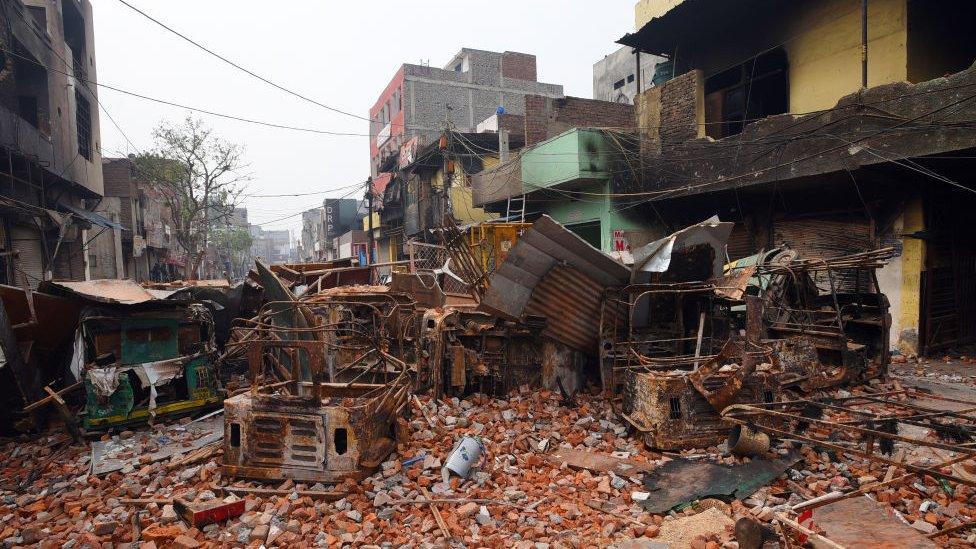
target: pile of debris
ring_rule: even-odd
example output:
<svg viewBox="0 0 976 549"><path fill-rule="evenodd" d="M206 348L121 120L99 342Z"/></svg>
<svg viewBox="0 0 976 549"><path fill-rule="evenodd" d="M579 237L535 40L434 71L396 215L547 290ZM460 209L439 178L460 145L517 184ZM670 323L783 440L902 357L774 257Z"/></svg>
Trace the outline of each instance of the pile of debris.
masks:
<svg viewBox="0 0 976 549"><path fill-rule="evenodd" d="M785 247L728 263L725 252L731 225L713 218L633 251L633 265L623 265L546 216L521 231L502 257L488 257L461 228L450 225L434 233L441 243L410 245L439 260L395 262L389 279L351 261L268 267L258 262L245 285L193 284L167 289L132 287L50 285L42 298L78 309L67 339L72 349L64 379L27 407L34 414L53 403L68 433L20 439L0 451L0 516L6 517L0 540L9 545L40 543L54 547L104 543L188 547L211 545L291 546L470 545L656 547L762 547L765 542L837 546L967 544L976 543L974 418L976 395L937 395L916 380L888 378L888 304L875 274L895 252L885 249L829 258L803 258ZM86 391L79 430L69 395L83 386ZM88 450L70 442L86 435L100 438ZM148 421L148 429L119 431Z"/></svg>
<svg viewBox="0 0 976 549"><path fill-rule="evenodd" d="M666 542L673 547L746 547L744 536L774 537L796 530L814 538L822 533L841 546L870 546L855 540L899 539L902 546L935 547L926 535L940 544L972 544L963 527L974 523L971 465L938 465L972 453L970 449L941 450L938 436L920 427L910 443L894 440L892 465L863 457L841 436L842 450L819 452L812 446L784 442L759 459L730 455L722 445L675 454L647 450L600 395L580 394L569 404L560 393L523 388L504 399L483 396L438 400L411 396L408 416L400 420L399 443L374 474L359 481L350 479L333 486L321 482L285 480L269 486L230 477L220 467L226 446L206 442L211 430L223 441L222 418L179 423L105 437L94 455L61 435L7 443L0 451L4 474L0 482L0 512L4 518L3 542L9 545L44 543L52 546L143 542L162 546L197 547L206 544L301 546L443 544L577 547L589 544L633 546L634 540ZM452 454L465 437L478 437L480 456L471 455L475 466L458 474L450 470ZM887 387L876 382L871 393L835 397L830 406L857 400L886 400ZM926 395L913 394L910 400L892 400L903 407ZM905 471L919 468L932 471L920 474Z"/></svg>

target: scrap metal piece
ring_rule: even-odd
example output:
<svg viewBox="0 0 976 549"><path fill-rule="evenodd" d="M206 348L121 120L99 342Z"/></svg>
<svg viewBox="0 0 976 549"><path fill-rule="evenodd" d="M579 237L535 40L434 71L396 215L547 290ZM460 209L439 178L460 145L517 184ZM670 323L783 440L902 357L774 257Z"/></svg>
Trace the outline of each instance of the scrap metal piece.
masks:
<svg viewBox="0 0 976 549"><path fill-rule="evenodd" d="M813 520L824 532L829 539L845 547L856 548L891 549L895 548L914 549L931 549L940 546L894 515L893 509L865 496L843 500L821 507L813 511Z"/></svg>
<svg viewBox="0 0 976 549"><path fill-rule="evenodd" d="M594 320L599 319L604 289L625 284L630 276L627 267L598 250L561 224L544 215L529 228L511 249L505 261L496 267L490 278L490 286L482 301L482 308L488 312L509 318L518 319L529 313L550 319L549 327L542 334L587 354L597 355L600 328Z"/></svg>
<svg viewBox="0 0 976 549"><path fill-rule="evenodd" d="M187 288L168 290L147 289L130 279L100 279L84 281L48 281L42 282L38 289L42 292L79 298L84 300L111 304L134 305L161 300L169 299L180 293L185 292Z"/></svg>
<svg viewBox="0 0 976 549"><path fill-rule="evenodd" d="M709 219L676 232L664 238L652 242L633 251L634 260L631 277L631 283L641 283L650 281L652 273L680 272L684 280L704 280L720 277L726 260L725 249L728 238L734 226L732 222L721 222L717 215ZM695 248L708 250L705 261L672 265L673 258L689 254L681 253Z"/></svg>
<svg viewBox="0 0 976 549"><path fill-rule="evenodd" d="M673 460L646 474L644 478L644 486L651 495L640 504L649 512L655 514L664 514L678 506L708 497L714 497L727 500L745 498L780 475L800 459L799 454L791 454L783 458L772 460L754 459L746 463L730 466L713 464L708 462L679 459Z"/></svg>
<svg viewBox="0 0 976 549"><path fill-rule="evenodd" d="M899 425L921 427L923 433L933 432L942 437L973 437L976 433L976 418L964 413L934 409L892 398L904 395L917 398L919 394L909 391L895 391L886 393L867 393L845 397L813 399L799 399L776 403L735 404L725 409L722 414L724 419L767 433L771 437L788 438L825 449L857 456L905 470L910 474L926 475L976 487L976 479L953 472L947 474L942 469L961 462L976 459L976 449L966 444L960 444L953 440L933 440L926 436L910 436L899 431ZM889 457L895 443L912 446L955 452L956 456L929 466L911 464ZM976 403L970 402L971 409L976 409ZM940 398L930 394L927 398Z"/></svg>

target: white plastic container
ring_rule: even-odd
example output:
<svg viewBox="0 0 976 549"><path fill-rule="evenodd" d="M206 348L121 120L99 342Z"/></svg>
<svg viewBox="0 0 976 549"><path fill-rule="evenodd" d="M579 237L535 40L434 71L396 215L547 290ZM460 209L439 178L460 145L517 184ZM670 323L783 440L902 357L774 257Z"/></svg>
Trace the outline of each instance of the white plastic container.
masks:
<svg viewBox="0 0 976 549"><path fill-rule="evenodd" d="M463 436L453 448L446 461L442 472L445 479L451 472L463 478L468 478L471 472L472 468L478 464L486 452L485 448L480 439L469 436Z"/></svg>

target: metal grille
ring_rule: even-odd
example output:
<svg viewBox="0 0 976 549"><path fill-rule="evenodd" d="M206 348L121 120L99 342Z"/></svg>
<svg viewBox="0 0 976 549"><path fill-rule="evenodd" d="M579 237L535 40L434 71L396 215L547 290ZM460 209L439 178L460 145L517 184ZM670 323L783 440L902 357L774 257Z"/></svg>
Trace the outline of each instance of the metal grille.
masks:
<svg viewBox="0 0 976 549"><path fill-rule="evenodd" d="M412 240L407 243L408 251L411 267L414 272L427 271L443 268L447 261L448 255L445 248L442 246L417 242Z"/></svg>
<svg viewBox="0 0 976 549"><path fill-rule="evenodd" d="M76 105L76 122L78 149L78 153L89 161L93 159L92 146L92 121L90 103L77 89L75 93Z"/></svg>
<svg viewBox="0 0 976 549"><path fill-rule="evenodd" d="M324 444L324 427L320 418L306 417L292 417L263 415L255 415L248 434L250 450L256 462L275 465L315 466L323 464L325 459Z"/></svg>

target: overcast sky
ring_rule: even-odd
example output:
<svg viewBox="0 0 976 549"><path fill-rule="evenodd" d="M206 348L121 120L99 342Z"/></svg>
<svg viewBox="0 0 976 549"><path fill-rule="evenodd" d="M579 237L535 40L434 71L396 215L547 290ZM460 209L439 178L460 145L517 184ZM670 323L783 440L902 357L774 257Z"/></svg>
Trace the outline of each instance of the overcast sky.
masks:
<svg viewBox="0 0 976 549"><path fill-rule="evenodd" d="M462 47L499 51L510 50L536 54L539 80L564 85L566 95L592 97L592 64L617 48L613 41L632 29L634 0L579 0L413 1L376 1L300 0L286 3L245 0L127 0L159 20L256 73L325 104L364 116L401 64L428 60L432 66L443 66ZM361 134L368 134L368 122L331 112L281 92L223 63L152 23L117 0L93 0L98 79L101 83L195 107L287 125ZM252 180L247 191L252 194L278 194L327 191L363 181L369 174L368 137L330 136L282 130L201 115L223 138L243 145ZM139 150L151 148L151 129L162 119L179 122L189 111L127 96L102 88L99 101ZM305 197L249 198L246 202L251 223L265 223L321 204L322 198L343 196L345 190ZM120 156L134 151L103 111L100 120L103 156ZM268 229L301 230L300 216L264 225Z"/></svg>

